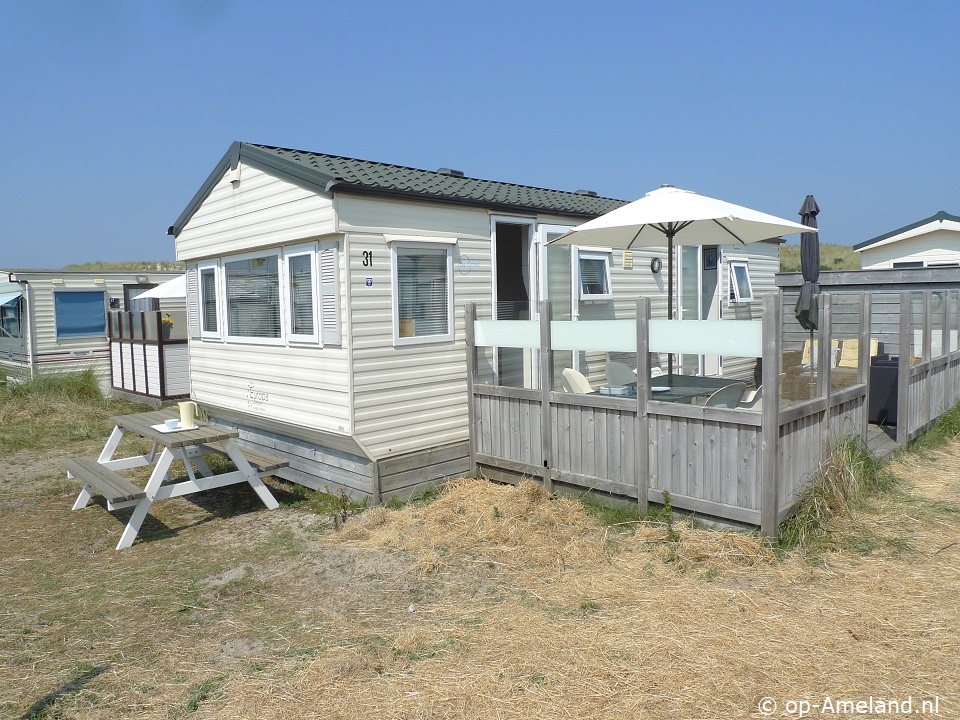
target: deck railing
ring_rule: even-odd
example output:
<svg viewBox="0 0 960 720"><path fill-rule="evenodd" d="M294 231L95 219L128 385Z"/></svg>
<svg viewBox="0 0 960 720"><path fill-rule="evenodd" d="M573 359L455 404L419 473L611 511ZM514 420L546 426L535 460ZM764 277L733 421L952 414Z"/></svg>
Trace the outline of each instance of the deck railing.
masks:
<svg viewBox="0 0 960 720"><path fill-rule="evenodd" d="M548 490L563 487L587 489L637 501L643 510L649 501L661 501L666 490L673 506L721 518L758 525L769 537L775 537L779 523L792 513L801 493L814 479L822 461L841 438L852 435L866 441L870 367L870 296L863 294L841 308L842 319L833 317L834 306L830 295L820 295L820 329L808 339L817 341L816 358L809 358L806 371L784 366L783 311L779 295L764 297L762 320L701 322L651 320L649 299L637 299L636 319L599 322L552 322L549 302L540 303L540 321L477 321L475 305L467 308L467 344L471 458L473 466L493 478L510 481L521 475L539 478ZM763 403L761 411L664 402L650 394L650 353L698 352L760 358ZM923 351L920 361L900 360L899 405L905 436L913 437L957 401L960 384L960 353L953 342L941 343L948 353L930 359L930 297L921 304ZM635 398L557 392L554 388L554 352L598 351L635 352L638 383ZM499 347L535 349L539 375L539 387L506 387L479 380L482 347L493 347L494 367ZM832 330L836 323L856 357L837 371ZM945 304L940 324L948 341L960 317L955 299ZM810 387L798 400L787 384ZM914 325L906 322L902 336L907 338ZM905 297L903 308L917 304Z"/></svg>
<svg viewBox="0 0 960 720"><path fill-rule="evenodd" d="M110 311L108 318L111 384L114 389L163 400L187 396L189 392L189 379L185 312L131 311Z"/></svg>

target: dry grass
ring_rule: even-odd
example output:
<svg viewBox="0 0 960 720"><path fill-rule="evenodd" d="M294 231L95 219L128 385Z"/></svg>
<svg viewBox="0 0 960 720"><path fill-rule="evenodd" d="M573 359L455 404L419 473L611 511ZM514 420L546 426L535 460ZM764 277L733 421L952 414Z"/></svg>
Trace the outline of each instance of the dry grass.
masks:
<svg viewBox="0 0 960 720"><path fill-rule="evenodd" d="M249 490L236 487L156 504L133 548L113 551L126 515L94 507L72 514L69 509L77 488L62 481L54 457L95 452L103 438L71 440L48 452L6 450L0 493L0 588L0 716L14 718L258 718L751 718L761 697L817 702L824 698L940 698L940 717L957 717L960 696L960 485L960 441L894 462L890 470L903 480L903 490L862 501L833 520L832 532L870 536L871 544L826 544L813 562L799 551L778 555L749 535L699 529L683 524L629 523L604 528L573 500L548 498L537 485L501 486L474 480L454 481L429 505L367 510L337 531L289 486L271 483L283 506L267 513Z"/></svg>
<svg viewBox="0 0 960 720"><path fill-rule="evenodd" d="M636 533L614 536L592 523L575 502L547 500L537 486L497 487L477 480L455 483L433 506L396 511L372 510L336 539L366 548L408 552L409 572L431 579L438 593L427 603L381 609L376 641L338 643L313 660L283 662L265 676L234 677L224 687L224 698L201 709L199 717L279 718L284 717L371 718L752 717L759 698L818 700L823 697L941 697L941 711L958 697L958 556L920 543L908 557L879 552L867 557L833 554L818 568L794 558L781 563L753 537L680 527L678 542L667 542L665 528L641 526ZM958 538L957 517L923 515L940 530L935 538L941 547ZM453 591L466 572L481 578L487 591L471 595Z"/></svg>

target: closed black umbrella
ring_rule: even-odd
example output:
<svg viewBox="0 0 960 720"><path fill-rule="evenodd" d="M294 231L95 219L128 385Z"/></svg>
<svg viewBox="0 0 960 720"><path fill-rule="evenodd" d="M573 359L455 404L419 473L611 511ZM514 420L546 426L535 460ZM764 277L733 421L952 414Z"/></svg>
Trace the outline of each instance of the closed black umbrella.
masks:
<svg viewBox="0 0 960 720"><path fill-rule="evenodd" d="M798 300L795 307L795 315L800 325L804 328L812 331L817 329L818 315L818 304L820 264L819 233L815 232L803 232L801 236L800 244L801 270L804 282L801 288ZM807 195L799 213L801 217L801 223L812 228L817 228L817 216L819 212L819 208L813 196Z"/></svg>

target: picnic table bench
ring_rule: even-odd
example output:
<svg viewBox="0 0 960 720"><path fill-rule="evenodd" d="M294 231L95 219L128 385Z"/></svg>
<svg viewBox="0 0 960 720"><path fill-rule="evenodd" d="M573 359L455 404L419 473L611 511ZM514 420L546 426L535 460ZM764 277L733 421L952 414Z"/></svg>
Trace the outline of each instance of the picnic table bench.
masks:
<svg viewBox="0 0 960 720"><path fill-rule="evenodd" d="M198 423L196 427L172 430L164 427L164 420L179 417L174 407L157 411L112 417L115 427L98 458L66 458L60 462L69 475L82 481L84 485L73 507L75 511L86 506L94 493L102 495L107 501L108 510L130 507L135 508L116 549L123 549L133 544L143 520L154 501L243 482L248 482L269 510L279 505L262 480L263 476L288 465L287 461L256 450L242 447L234 441L240 435L237 430L207 423ZM119 458L114 457L121 440L128 431L152 441L153 446L149 453ZM142 490L117 471L153 465L150 477ZM228 457L237 469L214 474L203 458L210 453ZM189 479L170 483L170 467L175 460L183 461Z"/></svg>

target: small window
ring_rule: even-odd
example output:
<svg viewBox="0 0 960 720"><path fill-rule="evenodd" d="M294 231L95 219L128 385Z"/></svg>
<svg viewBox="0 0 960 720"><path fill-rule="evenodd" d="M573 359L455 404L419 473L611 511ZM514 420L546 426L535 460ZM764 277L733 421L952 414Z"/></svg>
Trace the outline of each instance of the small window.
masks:
<svg viewBox="0 0 960 720"><path fill-rule="evenodd" d="M745 261L729 261L729 283L730 287L729 300L732 303L743 303L750 302L754 299L749 272L749 264Z"/></svg>
<svg viewBox="0 0 960 720"><path fill-rule="evenodd" d="M224 278L226 295L227 335L231 337L270 340L281 338L281 320L279 258L276 254L253 256L224 262Z"/></svg>
<svg viewBox="0 0 960 720"><path fill-rule="evenodd" d="M57 337L90 337L106 335L106 320L105 293L101 291L78 291L74 292L54 292L54 301L56 331Z"/></svg>
<svg viewBox="0 0 960 720"><path fill-rule="evenodd" d="M216 339L220 337L218 302L218 284L217 279L218 269L217 265L213 264L199 267L199 289L200 325L201 337Z"/></svg>
<svg viewBox="0 0 960 720"><path fill-rule="evenodd" d="M907 269L910 268L923 268L924 264L922 261L904 261L902 262L893 262L892 265L893 268Z"/></svg>
<svg viewBox="0 0 960 720"><path fill-rule="evenodd" d="M21 338L21 318L22 296L18 294L0 296L0 341L4 338Z"/></svg>
<svg viewBox="0 0 960 720"><path fill-rule="evenodd" d="M318 327L316 292L315 248L311 248L289 251L285 254L287 294L288 332L290 340L296 342L309 342L316 343L318 339Z"/></svg>
<svg viewBox="0 0 960 720"><path fill-rule="evenodd" d="M431 246L397 242L392 245L393 278L394 282L394 345L453 340L452 255L450 246Z"/></svg>
<svg viewBox="0 0 960 720"><path fill-rule="evenodd" d="M612 298L609 261L609 254L603 253L592 253L578 252L579 268L580 300L606 300Z"/></svg>

